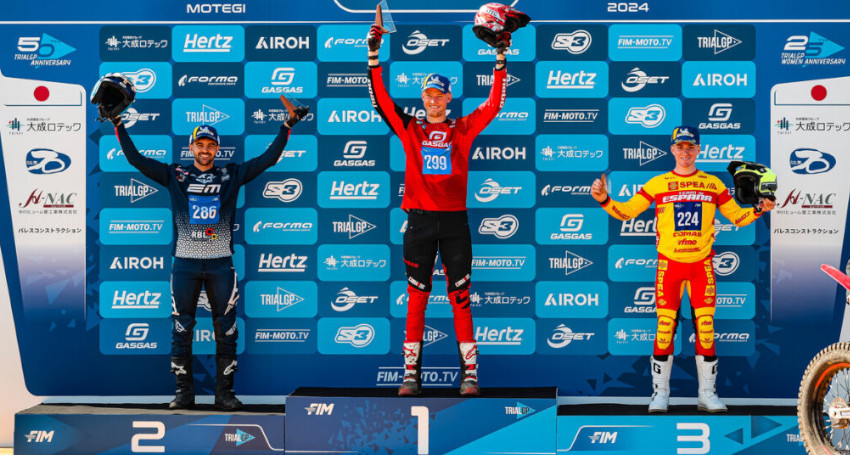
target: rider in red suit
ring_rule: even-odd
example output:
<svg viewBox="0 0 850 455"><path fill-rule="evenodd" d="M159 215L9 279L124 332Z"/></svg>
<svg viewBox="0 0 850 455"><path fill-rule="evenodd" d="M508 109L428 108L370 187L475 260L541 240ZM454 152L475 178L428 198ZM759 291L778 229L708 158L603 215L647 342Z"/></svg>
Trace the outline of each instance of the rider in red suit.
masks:
<svg viewBox="0 0 850 455"><path fill-rule="evenodd" d="M456 119L447 119L446 107L452 98L449 78L438 74L430 74L423 80L422 97L427 117L421 120L407 114L391 100L382 80L382 69L378 60L382 28L375 24L369 32L370 43L368 80L372 104L395 134L401 139L406 156L405 189L401 208L408 212L408 223L403 242L404 258L408 279L408 311L404 347L405 373L399 396L416 395L421 392L421 356L425 309L432 286L431 277L438 249L446 271L448 292L453 311L455 328L461 362L460 395L480 395L477 377L477 345L474 337L469 295L472 255L471 236L469 231L466 208L469 154L472 141L498 114L504 103L505 93L506 62L503 49L498 52L493 82L488 99L469 115Z"/></svg>

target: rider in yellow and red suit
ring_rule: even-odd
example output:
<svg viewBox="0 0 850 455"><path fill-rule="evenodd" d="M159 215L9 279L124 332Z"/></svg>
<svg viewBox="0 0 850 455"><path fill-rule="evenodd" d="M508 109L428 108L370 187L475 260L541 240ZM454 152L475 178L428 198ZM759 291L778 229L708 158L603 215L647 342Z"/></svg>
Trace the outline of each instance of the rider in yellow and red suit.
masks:
<svg viewBox="0 0 850 455"><path fill-rule="evenodd" d="M672 368L673 341L682 297L687 290L690 299L697 341L695 347L699 384L698 409L711 412L721 412L727 410L715 392L717 365L714 338L714 323L716 284L712 261L714 253L712 247L715 237L714 221L716 208L737 226L746 226L760 217L762 213L774 209L775 203L765 198L756 208L740 208L719 178L696 169L696 159L700 151L699 131L694 127L682 126L674 129L671 141L671 151L676 161L675 170L650 179L635 196L625 203L614 201L607 194L605 175L595 181L592 187L592 195L610 215L621 220L634 218L648 208L652 203L656 204L658 263L655 286L658 327L651 362L654 391L649 412L666 412L669 400L669 379Z"/></svg>

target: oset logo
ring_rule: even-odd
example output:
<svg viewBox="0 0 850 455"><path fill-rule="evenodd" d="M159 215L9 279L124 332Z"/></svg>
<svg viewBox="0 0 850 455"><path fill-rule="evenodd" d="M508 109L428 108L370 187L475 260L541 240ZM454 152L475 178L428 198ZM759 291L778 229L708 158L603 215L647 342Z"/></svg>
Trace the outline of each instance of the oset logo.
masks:
<svg viewBox="0 0 850 455"><path fill-rule="evenodd" d="M159 113L146 113L148 112L139 113L135 108L131 107L121 114L122 123L124 124L125 128L130 128L138 122L153 122L157 120L161 114Z"/></svg>
<svg viewBox="0 0 850 455"><path fill-rule="evenodd" d="M568 345L574 341L588 341L597 333L589 332L574 332L564 324L560 324L554 329L552 334L547 340L547 344L554 349L560 349Z"/></svg>
<svg viewBox="0 0 850 455"><path fill-rule="evenodd" d="M429 48L443 48L448 44L450 40L446 38L430 38L419 30L416 30L410 34L402 47L403 52L408 55L417 55Z"/></svg>
<svg viewBox="0 0 850 455"><path fill-rule="evenodd" d="M551 44L551 48L554 50L565 50L574 55L578 55L584 53L590 46L592 42L592 35L586 31L581 29L570 33L559 33L555 35Z"/></svg>
<svg viewBox="0 0 850 455"><path fill-rule="evenodd" d="M792 151L789 160L792 172L805 175L825 173L834 168L836 161L835 157L832 155L813 148L799 148Z"/></svg>
<svg viewBox="0 0 850 455"><path fill-rule="evenodd" d="M353 327L340 327L337 331L334 340L337 344L349 344L357 348L361 348L369 345L375 338L375 330L373 326L368 324L360 324Z"/></svg>
<svg viewBox="0 0 850 455"><path fill-rule="evenodd" d="M659 85L664 84L671 78L668 76L650 76L638 67L634 67L627 75L624 81L621 82L621 86L624 91L632 93L637 92L644 88L647 84L654 85L658 84Z"/></svg>
<svg viewBox="0 0 850 455"><path fill-rule="evenodd" d="M27 153L26 160L27 171L33 174L43 175L44 174L53 174L61 172L65 170L70 166L71 160L69 156L63 153L50 149L32 149Z"/></svg>
<svg viewBox="0 0 850 455"><path fill-rule="evenodd" d="M378 296L359 296L353 291L347 287L343 287L337 294L337 296L331 304L332 309L337 312L346 312L358 304L371 304L378 300Z"/></svg>
<svg viewBox="0 0 850 455"><path fill-rule="evenodd" d="M491 178L487 178L481 185L480 189L476 192L474 196L476 200L482 203L487 203L493 201L501 195L516 195L523 188L519 186L502 186L497 182Z"/></svg>

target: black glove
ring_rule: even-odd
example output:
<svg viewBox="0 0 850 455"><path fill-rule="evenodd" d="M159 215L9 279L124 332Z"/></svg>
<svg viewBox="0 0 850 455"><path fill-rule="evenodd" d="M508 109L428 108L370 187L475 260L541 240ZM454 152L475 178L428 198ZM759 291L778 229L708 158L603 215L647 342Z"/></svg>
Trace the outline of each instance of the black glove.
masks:
<svg viewBox="0 0 850 455"><path fill-rule="evenodd" d="M383 31L383 27L376 25L372 25L367 35L367 42L369 51L377 51L380 49Z"/></svg>
<svg viewBox="0 0 850 455"><path fill-rule="evenodd" d="M497 48L497 53L504 54L511 45L511 32L503 31L497 35L496 39L496 43L495 47Z"/></svg>
<svg viewBox="0 0 850 455"><path fill-rule="evenodd" d="M295 108L295 114L290 116L284 123L284 126L291 129L294 125L298 123L301 119L305 117L309 110L309 106L300 106Z"/></svg>

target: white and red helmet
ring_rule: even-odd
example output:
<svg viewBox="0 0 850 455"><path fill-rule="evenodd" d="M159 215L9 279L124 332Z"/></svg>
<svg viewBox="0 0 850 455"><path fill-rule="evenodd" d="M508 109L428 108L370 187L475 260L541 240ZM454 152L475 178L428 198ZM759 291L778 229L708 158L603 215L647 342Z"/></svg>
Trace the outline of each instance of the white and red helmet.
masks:
<svg viewBox="0 0 850 455"><path fill-rule="evenodd" d="M481 39L494 47L501 47L506 45L505 40L510 40L510 34L519 28L525 27L530 20L528 15L510 6L498 3L487 3L479 8L474 18L473 32Z"/></svg>

